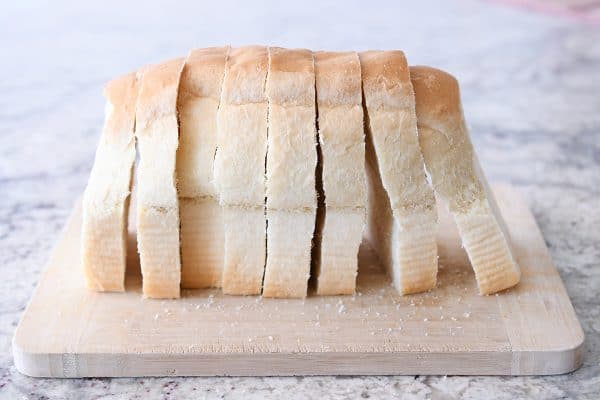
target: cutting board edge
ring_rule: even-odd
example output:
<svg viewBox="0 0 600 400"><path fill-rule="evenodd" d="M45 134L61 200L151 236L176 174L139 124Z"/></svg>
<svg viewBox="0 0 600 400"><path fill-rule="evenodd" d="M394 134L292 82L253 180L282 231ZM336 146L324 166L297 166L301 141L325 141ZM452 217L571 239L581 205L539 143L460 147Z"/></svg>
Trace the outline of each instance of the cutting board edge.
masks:
<svg viewBox="0 0 600 400"><path fill-rule="evenodd" d="M492 351L434 352L336 353L331 352L285 353L224 354L162 354L158 353L126 354L114 354L100 353L92 354L30 353L18 347L13 339L13 354L15 366L19 372L27 376L45 378L194 376L312 376L345 375L474 375L487 376L495 375L510 376L543 375L559 375L577 370L583 364L583 341L568 349L549 351L496 352ZM126 371L140 371L133 374Z"/></svg>

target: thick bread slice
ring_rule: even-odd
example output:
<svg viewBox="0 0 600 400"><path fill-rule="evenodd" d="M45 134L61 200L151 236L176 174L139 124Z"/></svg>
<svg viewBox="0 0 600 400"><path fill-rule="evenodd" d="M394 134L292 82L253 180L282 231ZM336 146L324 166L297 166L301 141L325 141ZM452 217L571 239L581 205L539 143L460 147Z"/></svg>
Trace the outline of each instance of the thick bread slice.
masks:
<svg viewBox="0 0 600 400"><path fill-rule="evenodd" d="M267 147L267 122L268 104L265 92L265 88L268 66L268 52L266 47L258 46L251 46L231 50L227 62L217 119L217 148L214 167L214 179L218 189L223 212L225 236L225 251L223 277L223 293L228 294L248 295L260 294L265 265L266 254L265 183L265 167Z"/></svg>
<svg viewBox="0 0 600 400"><path fill-rule="evenodd" d="M391 275L395 288L402 294L422 292L435 287L438 268L436 234L437 214L434 193L427 181L424 163L418 140L414 96L407 63L403 51L368 51L360 54L364 101L366 107L367 155L367 164L369 180L369 218L366 236Z"/></svg>
<svg viewBox="0 0 600 400"><path fill-rule="evenodd" d="M181 58L144 68L136 110L136 133L140 158L138 167L137 206L137 236L143 282L143 292L145 297L156 298L179 298L180 288L180 255L178 198L175 183L176 154L178 145L178 126L176 106L180 76L185 60Z"/></svg>
<svg viewBox="0 0 600 400"><path fill-rule="evenodd" d="M446 202L457 223L461 238L475 272L480 294L491 294L516 285L520 279L520 270L511 252L510 240L501 215L495 205L495 199L480 168L469 137L462 109L458 83L454 77L443 71L428 67L419 66L409 68L415 93L420 144L427 168L431 176L435 192Z"/></svg>
<svg viewBox="0 0 600 400"><path fill-rule="evenodd" d="M321 237L320 260L316 260L317 286L317 295L352 294L355 290L358 251L366 218L365 208L367 201L365 166L365 142L361 87L361 71L358 55L354 52L318 52L314 54L315 65L319 144L322 157L322 188L325 199L325 215L321 232L317 232Z"/></svg>
<svg viewBox="0 0 600 400"><path fill-rule="evenodd" d="M316 134L315 83L313 54L308 50L294 50L278 48L269 48L269 68L266 90L269 103L269 118L266 181L267 201L267 258L263 288L263 297L306 297L311 263L311 247L315 223L317 203L315 181L315 171L317 163Z"/></svg>
<svg viewBox="0 0 600 400"><path fill-rule="evenodd" d="M87 285L91 289L102 291L124 291L124 285L126 265L126 238L130 188L133 164L136 156L134 131L135 121L135 105L138 92L138 83L135 72L108 82L104 92L107 102L104 126L91 173L83 198L82 247L82 262Z"/></svg>
<svg viewBox="0 0 600 400"><path fill-rule="evenodd" d="M181 224L181 287L188 288L221 287L224 257L224 238L222 214L219 204L218 193L213 180L213 167L217 141L217 112L219 104L226 60L229 47L221 47L192 50L189 54L182 72L177 104L180 128L179 144L177 152L177 183L180 206Z"/></svg>

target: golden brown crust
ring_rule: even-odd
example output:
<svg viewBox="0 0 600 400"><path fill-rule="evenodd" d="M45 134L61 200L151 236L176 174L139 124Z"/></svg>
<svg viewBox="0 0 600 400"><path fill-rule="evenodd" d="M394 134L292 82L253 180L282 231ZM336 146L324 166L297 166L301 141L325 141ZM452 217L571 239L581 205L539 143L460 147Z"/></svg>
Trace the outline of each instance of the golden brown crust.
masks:
<svg viewBox="0 0 600 400"><path fill-rule="evenodd" d="M362 105L361 86L361 68L358 56L356 52L314 52L317 95L317 100L320 106L334 107L345 105Z"/></svg>
<svg viewBox="0 0 600 400"><path fill-rule="evenodd" d="M219 100L222 86L222 80L213 78L223 74L228 54L230 50L229 46L224 47L215 47L191 50L187 57L185 65L181 75L181 80L179 90L178 100L180 104L191 98L205 98L207 97Z"/></svg>
<svg viewBox="0 0 600 400"><path fill-rule="evenodd" d="M265 87L267 71L268 71L268 51L267 47L261 46L247 46L231 50L227 61L226 78L224 82L221 97L221 102L228 104L237 104L260 103L266 102Z"/></svg>
<svg viewBox="0 0 600 400"><path fill-rule="evenodd" d="M309 106L314 105L314 62L312 52L306 49L287 49L275 47L269 47L269 74L267 82L267 93L269 93L269 102L284 106Z"/></svg>
<svg viewBox="0 0 600 400"><path fill-rule="evenodd" d="M418 96L418 100L416 104L416 110L419 117L419 122L438 130L443 130L441 124L448 125L455 127L464 124L460 96L460 92L458 82L455 77L444 71L426 66L410 66L410 77L414 91Z"/></svg>
<svg viewBox="0 0 600 400"><path fill-rule="evenodd" d="M370 110L390 110L413 107L413 97L412 86L410 81L409 68L404 53L398 50L391 51L373 51L363 52L359 54L362 72L362 83L367 106Z"/></svg>
<svg viewBox="0 0 600 400"><path fill-rule="evenodd" d="M104 134L118 136L129 141L133 135L133 129L135 118L135 107L138 94L138 81L136 71L131 73L121 76L107 83L104 89L104 96L111 105L111 117L106 119L104 130Z"/></svg>
<svg viewBox="0 0 600 400"><path fill-rule="evenodd" d="M143 85L141 85L136 108L136 122L140 130L164 116L176 114L176 109L178 89L182 69L185 62L185 58L178 58L173 60L167 61L159 64L146 66L140 70L140 74L143 74Z"/></svg>

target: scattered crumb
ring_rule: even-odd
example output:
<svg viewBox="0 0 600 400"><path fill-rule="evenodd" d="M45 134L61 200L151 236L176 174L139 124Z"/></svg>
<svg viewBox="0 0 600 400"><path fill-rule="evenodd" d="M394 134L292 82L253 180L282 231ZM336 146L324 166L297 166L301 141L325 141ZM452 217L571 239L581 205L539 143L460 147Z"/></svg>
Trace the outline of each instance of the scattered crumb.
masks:
<svg viewBox="0 0 600 400"><path fill-rule="evenodd" d="M428 318L424 318L423 320L424 322L428 322Z"/></svg>

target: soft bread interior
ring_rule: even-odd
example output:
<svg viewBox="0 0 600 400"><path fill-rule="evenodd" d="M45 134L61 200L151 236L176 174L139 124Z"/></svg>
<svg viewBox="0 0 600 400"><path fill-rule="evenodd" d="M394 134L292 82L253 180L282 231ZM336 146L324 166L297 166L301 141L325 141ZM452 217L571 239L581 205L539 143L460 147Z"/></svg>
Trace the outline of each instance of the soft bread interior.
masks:
<svg viewBox="0 0 600 400"><path fill-rule="evenodd" d="M402 294L421 292L435 287L437 271L436 214L434 193L428 182L418 140L414 97L405 55L400 51L371 51L360 54L362 71L363 99L366 114L365 125L368 139L367 154L367 166L369 170L369 222L367 237L392 277L396 289Z"/></svg>
<svg viewBox="0 0 600 400"><path fill-rule="evenodd" d="M258 46L250 46L231 50L226 65L219 109L217 113L217 148L214 165L214 179L217 186L224 219L224 240L223 291L227 294L249 295L261 293L266 259L265 172L267 149L267 135L268 103L265 90L268 66L268 52L266 47Z"/></svg>
<svg viewBox="0 0 600 400"><path fill-rule="evenodd" d="M324 209L321 213L323 220L320 229L320 259L315 262L318 275L316 279L316 292L320 295L352 294L355 290L358 265L358 253L366 220L366 203L365 148L361 86L360 63L356 52L316 52L315 57L316 89L318 116L319 144L321 156L321 173Z"/></svg>
<svg viewBox="0 0 600 400"><path fill-rule="evenodd" d="M179 206L176 185L176 156L179 132L176 107L180 77L184 62L183 58L147 67L143 70L136 110L136 135L140 157L137 174L137 238L143 282L143 293L146 298L179 298L181 275L180 244L180 226Z"/></svg>
<svg viewBox="0 0 600 400"><path fill-rule="evenodd" d="M311 263L311 247L315 223L317 202L315 184L315 172L317 161L316 136L315 77L312 51L300 49L293 50L271 47L269 51L269 68L266 89L269 106L268 146L266 168L267 257L262 294L266 297L306 297Z"/></svg>
<svg viewBox="0 0 600 400"><path fill-rule="evenodd" d="M226 60L229 52L229 47L194 49L188 54L180 82L177 107L179 118L179 144L177 152L177 180L181 220L181 250L182 266L181 287L188 288L222 287L224 255L224 236L222 212L219 203L219 194L214 182L214 159L217 146L217 111L219 106Z"/></svg>

